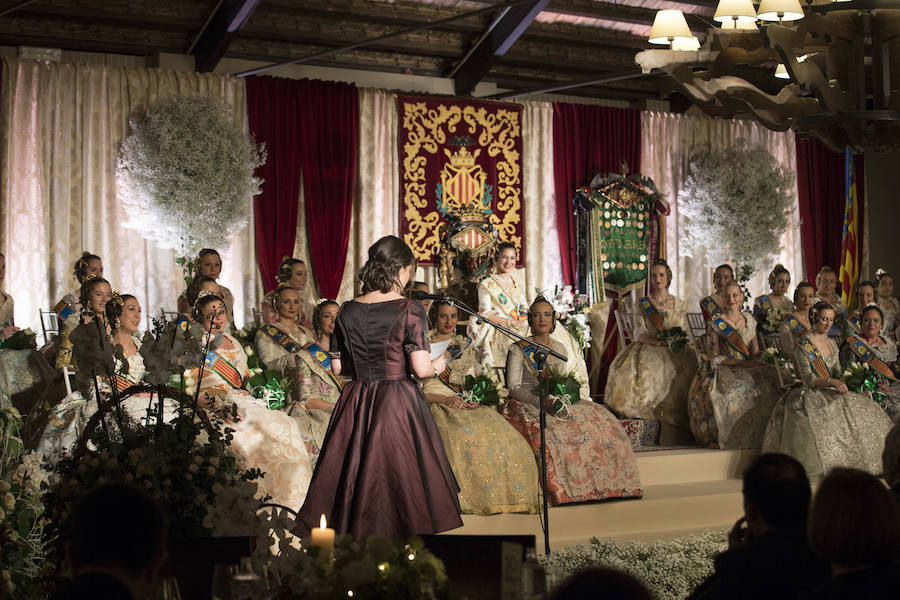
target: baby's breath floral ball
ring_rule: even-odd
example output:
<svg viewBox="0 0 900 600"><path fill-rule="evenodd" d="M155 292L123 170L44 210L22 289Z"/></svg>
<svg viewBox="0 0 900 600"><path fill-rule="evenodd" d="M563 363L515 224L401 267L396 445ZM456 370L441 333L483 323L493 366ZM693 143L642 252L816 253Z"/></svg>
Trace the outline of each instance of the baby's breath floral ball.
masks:
<svg viewBox="0 0 900 600"><path fill-rule="evenodd" d="M123 141L117 161L117 193L124 206L129 219L125 226L138 230L145 238L155 240L161 247L190 250L220 246L223 238L241 230L247 224L252 196L260 193L261 179L254 177L254 170L266 161L265 147L255 142L217 101L207 98L179 97L155 102L141 115L130 120L132 135Z"/></svg>

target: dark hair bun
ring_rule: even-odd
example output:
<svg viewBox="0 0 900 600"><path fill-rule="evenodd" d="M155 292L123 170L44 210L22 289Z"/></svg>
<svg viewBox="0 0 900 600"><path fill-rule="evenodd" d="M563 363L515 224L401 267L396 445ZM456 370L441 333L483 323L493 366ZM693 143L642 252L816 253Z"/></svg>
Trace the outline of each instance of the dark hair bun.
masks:
<svg viewBox="0 0 900 600"><path fill-rule="evenodd" d="M369 248L367 261L360 271L359 278L362 283L362 293L377 291L387 293L399 285L398 276L399 270L413 264L414 256L407 244L395 236L385 236L377 241Z"/></svg>

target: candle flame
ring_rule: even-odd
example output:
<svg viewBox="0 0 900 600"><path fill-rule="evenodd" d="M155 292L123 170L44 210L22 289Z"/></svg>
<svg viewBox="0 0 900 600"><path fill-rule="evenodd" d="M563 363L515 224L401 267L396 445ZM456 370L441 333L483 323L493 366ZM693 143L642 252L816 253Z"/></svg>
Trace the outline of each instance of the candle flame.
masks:
<svg viewBox="0 0 900 600"><path fill-rule="evenodd" d="M320 528L324 530L325 528L326 530L327 523L326 518L324 514L322 514L320 520Z"/></svg>

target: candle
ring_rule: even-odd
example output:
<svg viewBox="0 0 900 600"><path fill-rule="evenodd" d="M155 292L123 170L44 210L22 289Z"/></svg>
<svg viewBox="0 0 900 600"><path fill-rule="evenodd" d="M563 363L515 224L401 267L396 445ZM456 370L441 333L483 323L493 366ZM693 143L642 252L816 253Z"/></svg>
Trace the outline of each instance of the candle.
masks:
<svg viewBox="0 0 900 600"><path fill-rule="evenodd" d="M311 529L311 546L319 548L319 559L329 565L333 557L335 534L335 530L331 528L327 528L326 516L322 513L320 521L320 527Z"/></svg>

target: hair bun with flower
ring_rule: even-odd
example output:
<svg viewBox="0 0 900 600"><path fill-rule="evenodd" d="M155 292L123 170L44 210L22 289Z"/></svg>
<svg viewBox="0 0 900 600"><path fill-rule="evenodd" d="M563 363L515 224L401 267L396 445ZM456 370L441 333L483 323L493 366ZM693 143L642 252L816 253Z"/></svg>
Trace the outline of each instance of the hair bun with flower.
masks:
<svg viewBox="0 0 900 600"><path fill-rule="evenodd" d="M205 290L200 290L197 295L197 301L207 296L216 296L213 292L203 289Z"/></svg>

